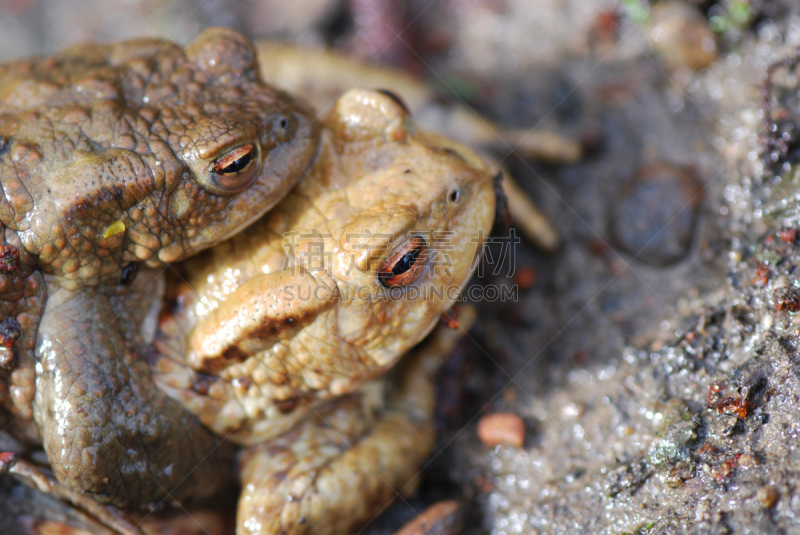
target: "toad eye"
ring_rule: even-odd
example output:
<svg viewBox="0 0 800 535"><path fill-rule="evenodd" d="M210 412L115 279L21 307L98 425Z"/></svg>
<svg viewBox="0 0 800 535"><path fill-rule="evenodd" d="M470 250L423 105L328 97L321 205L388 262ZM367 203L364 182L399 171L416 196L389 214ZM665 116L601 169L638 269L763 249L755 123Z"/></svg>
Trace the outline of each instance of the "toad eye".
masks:
<svg viewBox="0 0 800 535"><path fill-rule="evenodd" d="M213 180L214 185L221 194L230 194L237 193L248 187L256 177L257 173L259 151L255 144L250 143L232 149L217 159L212 166Z"/></svg>
<svg viewBox="0 0 800 535"><path fill-rule="evenodd" d="M417 280L423 271L427 260L427 251L425 239L420 236L412 236L405 245L391 255L381 266L378 272L378 277L382 285L387 288L407 286Z"/></svg>

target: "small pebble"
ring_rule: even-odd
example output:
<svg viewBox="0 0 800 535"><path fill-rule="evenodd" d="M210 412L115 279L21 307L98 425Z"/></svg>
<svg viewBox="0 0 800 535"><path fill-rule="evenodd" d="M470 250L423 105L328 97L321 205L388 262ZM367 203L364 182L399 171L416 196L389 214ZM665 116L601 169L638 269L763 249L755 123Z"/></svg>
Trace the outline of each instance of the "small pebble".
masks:
<svg viewBox="0 0 800 535"><path fill-rule="evenodd" d="M535 271L530 267L526 266L522 266L517 269L514 275L514 282L520 286L523 290L530 289L535 284L537 276Z"/></svg>
<svg viewBox="0 0 800 535"><path fill-rule="evenodd" d="M757 459L753 456L748 454L742 454L738 459L738 464L743 467L752 467L757 465L758 463Z"/></svg>
<svg viewBox="0 0 800 535"><path fill-rule="evenodd" d="M800 311L800 296L794 288L784 287L774 289L773 294L773 299L776 310L781 311L795 312Z"/></svg>
<svg viewBox="0 0 800 535"><path fill-rule="evenodd" d="M797 229L786 229L778 232L778 236L782 239L781 240L787 243L794 243L797 239L797 235L798 233Z"/></svg>
<svg viewBox="0 0 800 535"><path fill-rule="evenodd" d="M480 439L486 446L491 447L502 445L518 447L522 447L524 443L525 427L523 420L518 415L511 413L495 413L482 417L478 424L477 432Z"/></svg>
<svg viewBox="0 0 800 535"><path fill-rule="evenodd" d="M767 485L759 489L756 493L756 500L758 500L764 508L771 508L775 506L778 500L778 493L776 489L772 486Z"/></svg>
<svg viewBox="0 0 800 535"><path fill-rule="evenodd" d="M710 65L717 57L718 52L713 31L709 27L704 16L697 8L682 2L661 2L654 7L651 12L652 25L650 35L652 45L671 67L685 67L697 71Z"/></svg>
<svg viewBox="0 0 800 535"><path fill-rule="evenodd" d="M620 189L611 214L610 228L614 244L621 250L634 257L637 261L657 266L664 266L676 263L689 254L696 229L703 188L692 169L673 165L665 162L655 162L640 167L633 178Z"/></svg>
<svg viewBox="0 0 800 535"><path fill-rule="evenodd" d="M395 535L454 535L460 532L461 524L460 506L455 500L445 500L436 503L428 508L411 521L402 527Z"/></svg>

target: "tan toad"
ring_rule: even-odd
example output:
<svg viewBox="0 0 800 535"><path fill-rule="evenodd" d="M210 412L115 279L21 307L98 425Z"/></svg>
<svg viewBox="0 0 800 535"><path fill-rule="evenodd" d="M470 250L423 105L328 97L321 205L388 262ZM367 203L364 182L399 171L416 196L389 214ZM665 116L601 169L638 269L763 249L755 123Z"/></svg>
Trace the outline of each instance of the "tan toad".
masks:
<svg viewBox="0 0 800 535"><path fill-rule="evenodd" d="M237 520L239 533L345 533L374 514L410 481L432 444L430 388L432 370L419 363L386 390L383 378L402 354L422 340L457 297L472 271L495 214L494 180L483 162L468 149L431 133L417 131L402 105L378 91L350 90L336 102L324 126L320 158L309 175L270 214L230 240L183 264L180 288L171 296L172 310L163 315L152 363L157 382L209 428L246 447L239 470L243 488Z"/></svg>
<svg viewBox="0 0 800 535"><path fill-rule="evenodd" d="M252 43L234 31L211 28L184 49L166 41L147 39L108 45L74 46L53 57L10 62L0 68L0 318L0 423L11 423L18 434L37 441L34 419L55 474L65 485L121 507L140 508L169 495L173 499L214 494L216 482L224 482L233 453L154 386L135 344L126 339L126 330L148 312L126 310L117 297L127 292L140 264L155 268L182 259L223 240L258 218L286 193L305 172L317 149L317 132L310 126L311 110L261 80ZM212 460L195 469L204 458Z"/></svg>

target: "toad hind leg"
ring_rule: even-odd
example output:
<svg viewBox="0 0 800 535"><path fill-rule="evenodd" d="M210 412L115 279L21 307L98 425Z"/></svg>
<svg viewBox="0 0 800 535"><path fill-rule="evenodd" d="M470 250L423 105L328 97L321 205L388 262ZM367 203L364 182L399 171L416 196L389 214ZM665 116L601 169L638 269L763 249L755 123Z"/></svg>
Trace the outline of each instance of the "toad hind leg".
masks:
<svg viewBox="0 0 800 535"><path fill-rule="evenodd" d="M439 326L429 338L398 365L398 374L394 377L388 406L371 423L369 413L353 398L343 398L340 406L326 412L318 411L319 418L305 423L282 437L252 447L242 455L240 470L242 488L237 515L237 531L239 535L347 533L377 515L398 495L408 495L414 490L419 468L432 449L435 437L433 421L434 403L434 376L443 360L452 350L462 331L455 331ZM470 318L460 319L462 326L470 323Z"/></svg>
<svg viewBox="0 0 800 535"><path fill-rule="evenodd" d="M157 505L164 497L176 501L208 498L231 483L234 449L200 425L197 420L155 386L145 359L136 354L125 337L107 296L86 291L74 292L57 288L51 294L40 326L37 347L37 383L34 414L43 436L45 450L57 478L68 487L93 495L97 500L127 509L139 509Z"/></svg>

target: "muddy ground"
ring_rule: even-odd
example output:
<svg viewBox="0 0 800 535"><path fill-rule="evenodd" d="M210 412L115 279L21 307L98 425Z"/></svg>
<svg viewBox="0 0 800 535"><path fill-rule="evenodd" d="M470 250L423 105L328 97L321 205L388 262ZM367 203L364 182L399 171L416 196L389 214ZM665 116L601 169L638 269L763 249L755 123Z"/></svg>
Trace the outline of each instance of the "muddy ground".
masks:
<svg viewBox="0 0 800 535"><path fill-rule="evenodd" d="M508 246L509 229L498 229L478 287L518 287L516 300L478 302L480 322L450 360L440 380L439 444L419 492L366 526L362 533L390 533L435 500L452 497L463 502L465 533L800 533L800 418L799 310L800 214L798 66L791 61L800 42L800 8L791 0L651 2L634 0L411 0L407 2L303 0L291 2L32 0L1 0L0 5L0 59L51 52L75 41L157 35L185 42L211 23L236 27L255 37L277 37L302 46L329 46L359 58L398 66L431 82L446 99L462 102L506 127L550 127L582 140L586 154L578 164L558 165L522 160L508 146L495 151L558 229L563 240L557 252L543 253L525 241ZM479 416L498 410L515 412L526 420L526 446L487 448L476 438ZM2 513L7 520L20 512L10 500ZM5 481L0 491L16 496L24 492Z"/></svg>

